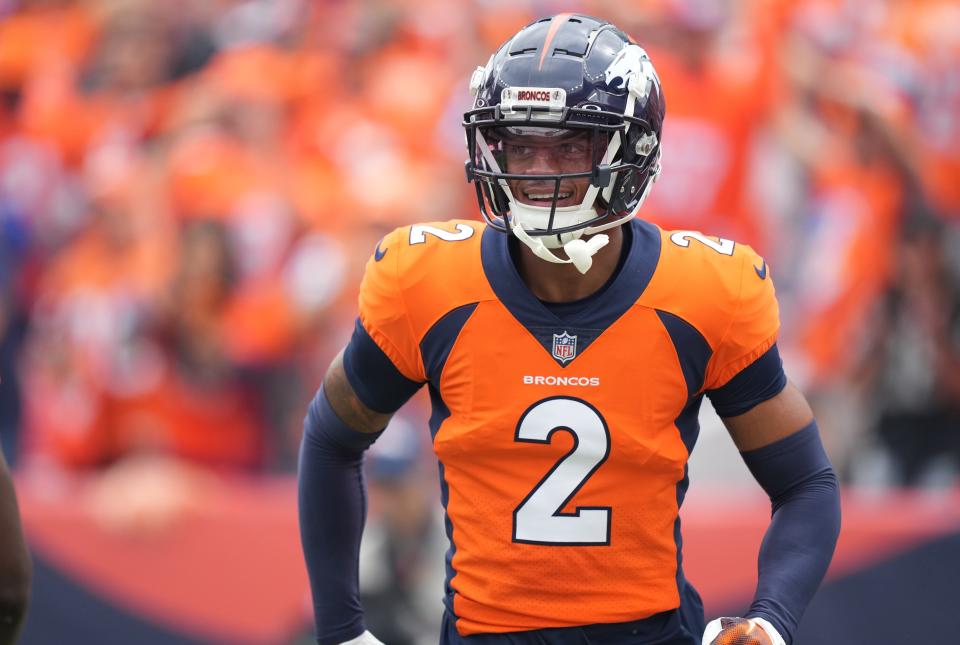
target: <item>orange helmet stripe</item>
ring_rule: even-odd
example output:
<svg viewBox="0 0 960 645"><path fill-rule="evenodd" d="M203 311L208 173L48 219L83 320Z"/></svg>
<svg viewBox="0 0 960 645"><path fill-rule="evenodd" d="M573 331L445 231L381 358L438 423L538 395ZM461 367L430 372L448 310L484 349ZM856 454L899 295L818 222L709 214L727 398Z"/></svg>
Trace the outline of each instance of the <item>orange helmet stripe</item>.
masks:
<svg viewBox="0 0 960 645"><path fill-rule="evenodd" d="M558 30L573 14L571 13L563 13L555 15L552 20L543 45L539 62L538 70L542 69L548 49Z"/></svg>

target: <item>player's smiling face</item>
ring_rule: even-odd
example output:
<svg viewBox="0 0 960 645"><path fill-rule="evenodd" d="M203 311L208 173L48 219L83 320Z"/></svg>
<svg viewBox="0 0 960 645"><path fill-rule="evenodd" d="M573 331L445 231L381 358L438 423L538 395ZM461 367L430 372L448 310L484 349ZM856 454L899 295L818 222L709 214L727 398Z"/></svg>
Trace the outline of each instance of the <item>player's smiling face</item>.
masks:
<svg viewBox="0 0 960 645"><path fill-rule="evenodd" d="M512 174L537 175L590 172L594 155L592 138L590 132L574 130L551 136L535 135L505 135L501 142L507 172ZM553 201L556 184L551 180L525 180L516 179L507 181L514 198L521 203L549 208ZM560 183L557 207L580 205L590 184L589 176L575 179L565 178Z"/></svg>

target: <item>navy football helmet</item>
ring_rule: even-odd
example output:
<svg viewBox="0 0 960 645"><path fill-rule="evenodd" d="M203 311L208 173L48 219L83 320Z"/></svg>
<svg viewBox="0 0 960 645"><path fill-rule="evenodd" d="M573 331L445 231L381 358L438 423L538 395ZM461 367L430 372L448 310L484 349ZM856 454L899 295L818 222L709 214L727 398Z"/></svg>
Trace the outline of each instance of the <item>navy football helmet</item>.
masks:
<svg viewBox="0 0 960 645"><path fill-rule="evenodd" d="M498 49L485 66L476 68L469 85L475 104L464 116L468 153L466 167L467 179L475 184L481 213L490 226L502 231L512 231L546 260L545 249L565 247L572 240L620 225L635 216L660 172L660 142L665 105L660 81L646 52L617 27L605 21L583 15L561 14L531 23ZM506 150L510 137L530 136L542 141L573 134L587 135L592 152L586 166L549 174L510 173ZM582 183L590 179L581 202L570 205L572 179ZM528 191L523 202L515 192L519 182L535 182L540 187L532 198Z"/></svg>

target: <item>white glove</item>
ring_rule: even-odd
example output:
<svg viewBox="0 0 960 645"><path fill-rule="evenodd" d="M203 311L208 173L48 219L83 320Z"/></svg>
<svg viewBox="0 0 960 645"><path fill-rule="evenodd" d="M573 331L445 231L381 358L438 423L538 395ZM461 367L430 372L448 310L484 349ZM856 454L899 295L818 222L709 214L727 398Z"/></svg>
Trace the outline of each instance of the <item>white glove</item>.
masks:
<svg viewBox="0 0 960 645"><path fill-rule="evenodd" d="M729 620L744 620L763 631L769 639L771 645L786 645L783 638L770 622L765 619L758 617L736 619L726 618ZM712 645L714 640L724 628L721 622L724 618L717 618L708 623L705 630L702 641L702 645Z"/></svg>
<svg viewBox="0 0 960 645"><path fill-rule="evenodd" d="M343 643L340 645L385 645L383 643L368 631L366 631L357 637Z"/></svg>

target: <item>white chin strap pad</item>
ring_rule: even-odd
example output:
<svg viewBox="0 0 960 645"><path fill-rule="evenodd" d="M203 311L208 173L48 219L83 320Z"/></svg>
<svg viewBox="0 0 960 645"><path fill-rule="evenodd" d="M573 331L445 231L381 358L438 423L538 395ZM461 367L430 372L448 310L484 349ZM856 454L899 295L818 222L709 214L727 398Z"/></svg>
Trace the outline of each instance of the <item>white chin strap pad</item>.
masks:
<svg viewBox="0 0 960 645"><path fill-rule="evenodd" d="M585 274L593 264L592 256L609 242L609 237L605 234L598 234L586 240L579 238L570 241L563 245L563 249L568 256L569 260L577 269L581 274Z"/></svg>
<svg viewBox="0 0 960 645"><path fill-rule="evenodd" d="M515 224L512 229L513 233L539 257L544 260L559 264L573 264L581 274L585 274L592 266L592 257L602 248L608 244L610 238L605 234L597 234L586 240L578 238L567 241L562 247L569 259L563 260L556 256L544 243L539 237L530 236L519 224Z"/></svg>

